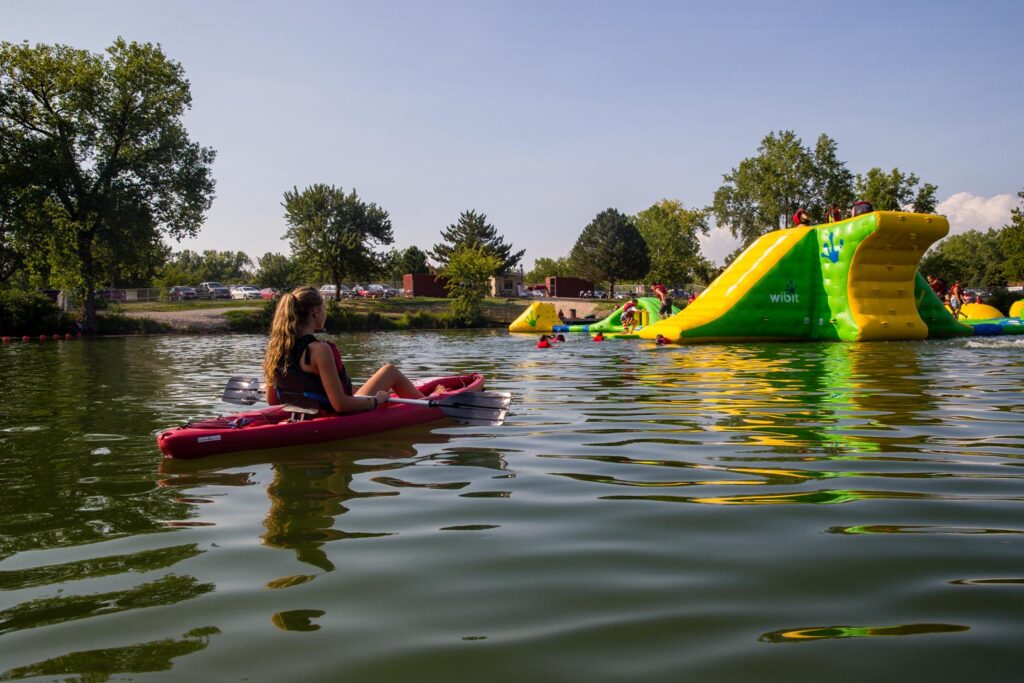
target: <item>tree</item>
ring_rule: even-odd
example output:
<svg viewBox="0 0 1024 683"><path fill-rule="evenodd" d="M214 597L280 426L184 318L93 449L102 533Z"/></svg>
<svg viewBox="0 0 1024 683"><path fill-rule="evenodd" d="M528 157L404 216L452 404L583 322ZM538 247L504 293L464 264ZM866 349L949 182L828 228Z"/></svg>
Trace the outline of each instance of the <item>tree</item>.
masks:
<svg viewBox="0 0 1024 683"><path fill-rule="evenodd" d="M569 257L574 269L585 277L596 282L609 281L610 292L614 293L615 282L623 278L641 278L649 271L650 265L648 246L632 221L613 207L599 213L584 229L574 245Z"/></svg>
<svg viewBox="0 0 1024 683"><path fill-rule="evenodd" d="M723 175L723 184L715 191L713 208L718 224L728 227L734 236L740 239L744 248L762 235L783 225L789 225L792 215L798 207L820 206L825 198L814 200L814 184L822 185L828 173L815 171L815 158L793 131L781 131L777 134L771 131L762 141L757 156L745 159L728 174ZM819 146L825 154L828 147L819 137Z"/></svg>
<svg viewBox="0 0 1024 683"><path fill-rule="evenodd" d="M180 238L197 234L213 196L214 182L210 174L215 152L190 140L181 119L191 104L190 88L180 65L166 57L160 47L117 39L102 56L66 46L0 43L0 189L9 192L21 209L14 215L16 233L37 233L44 252L37 262L44 261L57 283L84 291L84 325L88 331L96 330L95 290L116 272L131 252L149 258L161 236Z"/></svg>
<svg viewBox="0 0 1024 683"><path fill-rule="evenodd" d="M186 284L194 284L205 281L214 281L230 283L252 281L252 261L245 252L206 250L201 254L190 250L184 250L166 256L155 282L162 287Z"/></svg>
<svg viewBox="0 0 1024 683"><path fill-rule="evenodd" d="M488 292L488 280L500 269L501 259L481 245L462 247L449 254L447 265L443 273L447 279L446 286L450 296L454 298L452 305L452 314L467 324L472 324L479 319L481 302Z"/></svg>
<svg viewBox="0 0 1024 683"><path fill-rule="evenodd" d="M831 204L841 207L851 206L854 200L854 177L843 162L838 159L836 142L822 133L816 143L813 155L814 161L811 183L812 195L806 207L811 216L819 220L825 220L826 211Z"/></svg>
<svg viewBox="0 0 1024 683"><path fill-rule="evenodd" d="M372 244L385 245L393 242L392 228L388 213L373 203L368 204L359 199L354 188L347 196L342 189L322 184L315 184L300 192L297 187L285 193L283 205L288 226L285 235L290 241L293 258L302 265L305 275L314 280L323 280L334 285L339 299L341 282L351 275L362 275L375 269L375 258L371 251Z"/></svg>
<svg viewBox="0 0 1024 683"><path fill-rule="evenodd" d="M1017 282L1024 281L1024 203L1011 211L1011 222L1001 229L999 238L1000 246L1006 259L1004 266L1004 274L1007 280ZM1020 199L1024 201L1024 189L1017 194Z"/></svg>
<svg viewBox="0 0 1024 683"><path fill-rule="evenodd" d="M382 271L387 278L392 281L401 281L405 274L427 274L431 272L427 259L427 253L415 246L411 246L403 250L392 249L383 260Z"/></svg>
<svg viewBox="0 0 1024 683"><path fill-rule="evenodd" d="M543 282L548 277L554 277L571 276L574 272L568 258L566 257L555 259L540 257L535 260L533 269L525 273L524 278L526 282L535 283Z"/></svg>
<svg viewBox="0 0 1024 683"><path fill-rule="evenodd" d="M258 259L258 268L255 279L264 287L273 287L284 290L293 287L299 282L298 267L294 260L281 254L268 252Z"/></svg>
<svg viewBox="0 0 1024 683"><path fill-rule="evenodd" d="M898 211L913 211L919 213L934 213L937 203L935 195L938 187L926 182L918 189L920 179L913 173L905 174L895 167L887 174L876 166L863 175L857 174L855 184L856 195L869 203L877 210Z"/></svg>
<svg viewBox="0 0 1024 683"><path fill-rule="evenodd" d="M435 245L428 255L444 269L447 265L452 253L466 247L478 247L499 258L500 264L492 276L508 271L518 264L526 250L513 252L511 245L505 244L503 236L497 234L495 227L487 223L485 214L477 214L473 209L462 213L457 223L450 225L442 231L443 242Z"/></svg>
<svg viewBox="0 0 1024 683"><path fill-rule="evenodd" d="M966 286L987 288L1005 286L1006 282L1005 265L1006 260L1001 247L1001 236L999 231L990 228L987 232L972 230L945 238L926 253L919 266L919 270L926 275L934 275L943 279L950 283L958 279Z"/></svg>
<svg viewBox="0 0 1024 683"><path fill-rule="evenodd" d="M635 216L635 223L650 252L650 269L646 278L651 281L673 284L684 284L692 281L700 257L699 233L709 234L708 220L710 211L706 209L687 210L679 200L663 199Z"/></svg>

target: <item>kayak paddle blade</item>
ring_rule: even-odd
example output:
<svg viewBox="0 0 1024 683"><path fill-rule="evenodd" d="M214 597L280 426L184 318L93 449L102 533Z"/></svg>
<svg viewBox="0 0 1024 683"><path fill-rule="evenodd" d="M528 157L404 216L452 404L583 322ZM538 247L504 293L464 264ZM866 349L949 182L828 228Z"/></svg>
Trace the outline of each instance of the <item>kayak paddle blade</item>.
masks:
<svg viewBox="0 0 1024 683"><path fill-rule="evenodd" d="M229 378L221 399L226 402L241 405L252 405L265 399L265 382L262 378L236 376Z"/></svg>
<svg viewBox="0 0 1024 683"><path fill-rule="evenodd" d="M504 422L511 400L511 394L504 392L486 391L484 392L468 392L449 395L430 400L431 404L439 408L450 418L463 424L478 426L488 426L499 425Z"/></svg>

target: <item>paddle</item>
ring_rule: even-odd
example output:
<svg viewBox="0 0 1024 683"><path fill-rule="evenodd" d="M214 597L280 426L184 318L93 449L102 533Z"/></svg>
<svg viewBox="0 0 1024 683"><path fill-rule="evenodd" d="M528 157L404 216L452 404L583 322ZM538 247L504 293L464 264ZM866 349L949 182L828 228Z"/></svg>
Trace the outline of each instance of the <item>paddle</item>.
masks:
<svg viewBox="0 0 1024 683"><path fill-rule="evenodd" d="M388 402L404 404L425 406L442 410L446 416L461 423L480 426L501 424L504 420L511 401L511 395L507 392L484 391L486 392L462 392L440 395L423 399L411 399L396 397L391 397ZM266 388L265 379L253 377L233 376L228 381L221 399L226 402L242 405L252 405L264 399ZM295 396L300 401L307 397ZM290 400L291 396L285 396L285 400Z"/></svg>

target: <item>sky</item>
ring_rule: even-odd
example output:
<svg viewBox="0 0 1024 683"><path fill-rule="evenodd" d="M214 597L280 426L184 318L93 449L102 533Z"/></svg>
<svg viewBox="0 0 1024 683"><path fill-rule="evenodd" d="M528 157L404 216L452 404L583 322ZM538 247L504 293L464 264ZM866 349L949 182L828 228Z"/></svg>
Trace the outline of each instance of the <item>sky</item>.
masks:
<svg viewBox="0 0 1024 683"><path fill-rule="evenodd" d="M102 53L116 38L155 43L183 67L194 99L184 121L193 140L215 150L216 198L198 237L171 244L177 249L246 251L254 260L268 252L289 253L281 204L284 192L320 182L351 190L390 213L397 248L431 248L466 209L484 213L507 243L524 250L527 270L537 257L564 257L593 216L610 206L631 215L666 197L692 208L708 206L724 175L756 152L761 139L771 131L794 130L809 147L822 132L836 140L839 156L853 173L898 167L938 186L939 212L948 215L953 233L1007 224L1024 180L1024 1L747 1L699 2L518 0L322 1L298 0L0 0L0 41L65 44ZM738 243L718 227L701 242L705 255L719 263Z"/></svg>

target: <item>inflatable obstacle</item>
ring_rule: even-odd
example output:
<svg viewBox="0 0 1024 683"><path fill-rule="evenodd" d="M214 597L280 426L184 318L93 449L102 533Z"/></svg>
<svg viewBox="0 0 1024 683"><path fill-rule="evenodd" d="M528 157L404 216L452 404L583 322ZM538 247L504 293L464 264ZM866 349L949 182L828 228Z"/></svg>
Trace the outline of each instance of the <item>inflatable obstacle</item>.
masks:
<svg viewBox="0 0 1024 683"><path fill-rule="evenodd" d="M921 339L974 334L971 327L955 321L916 270L925 249L948 233L948 222L943 216L895 212L874 212L836 223L779 230L764 235L745 250L684 312L639 330L639 337L652 340L660 333L673 342L769 339L797 339L849 341Z"/></svg>
<svg viewBox="0 0 1024 683"><path fill-rule="evenodd" d="M607 318L588 324L563 324L556 314L554 304L549 302L534 302L514 321L509 326L509 331L516 333L532 333L543 334L553 332L623 333L624 329L621 320L623 306L619 306ZM637 297L637 305L639 316L637 330L659 319L660 300L655 297ZM676 314L681 310L673 305L672 313Z"/></svg>

